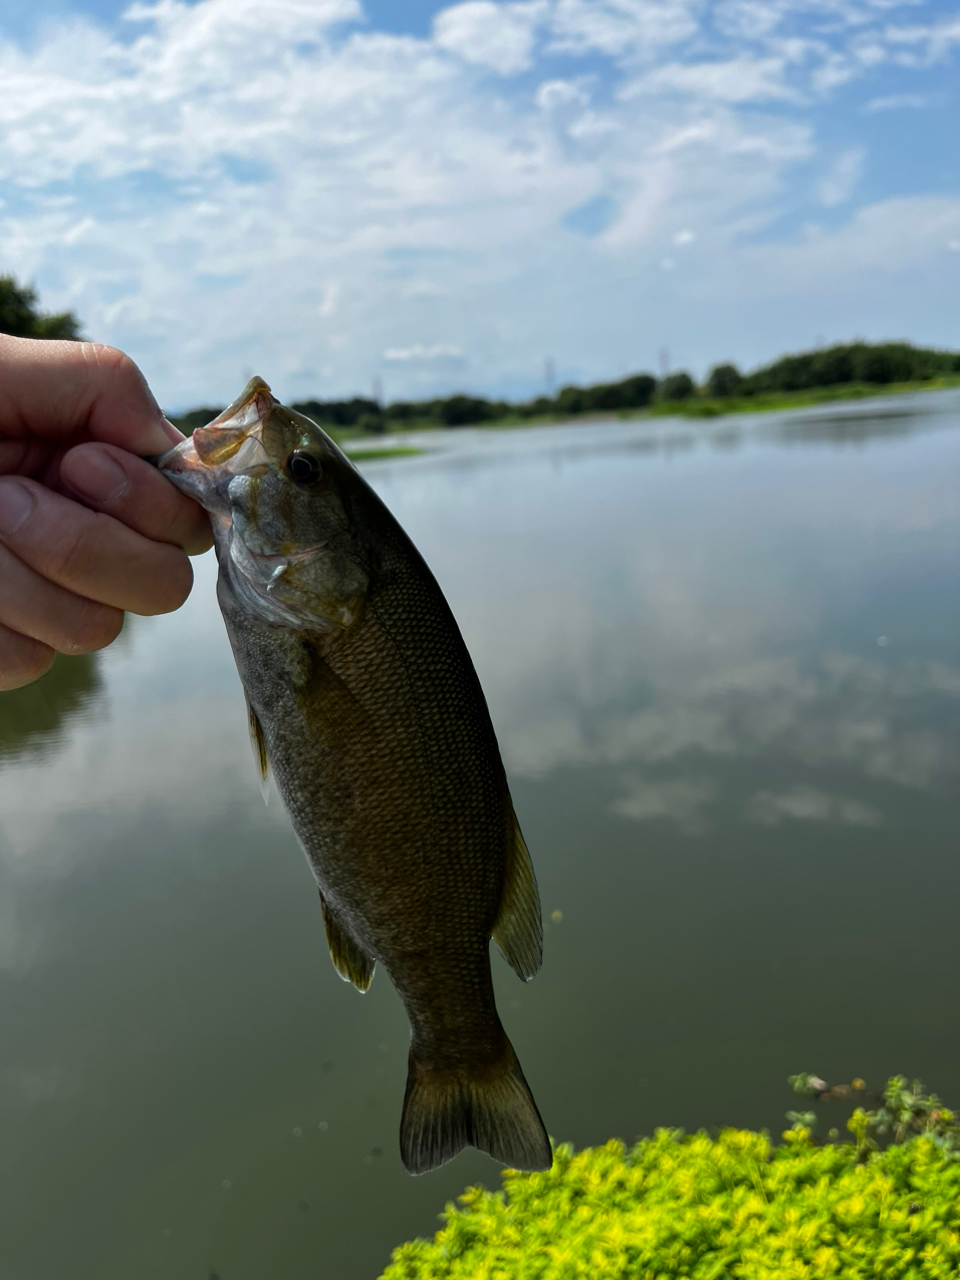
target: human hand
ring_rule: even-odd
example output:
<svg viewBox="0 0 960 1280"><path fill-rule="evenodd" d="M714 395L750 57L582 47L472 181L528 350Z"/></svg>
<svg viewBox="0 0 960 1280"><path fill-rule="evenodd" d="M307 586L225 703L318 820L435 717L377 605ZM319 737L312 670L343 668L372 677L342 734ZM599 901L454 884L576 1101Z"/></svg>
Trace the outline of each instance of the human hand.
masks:
<svg viewBox="0 0 960 1280"><path fill-rule="evenodd" d="M208 518L199 506L180 492L142 457L163 453L183 437L164 418L136 364L117 350L96 344L0 337L0 690L28 684L49 669L56 652L72 654L102 649L118 636L125 611L149 615L175 610L186 600L194 580L187 556L205 551L212 543Z"/></svg>

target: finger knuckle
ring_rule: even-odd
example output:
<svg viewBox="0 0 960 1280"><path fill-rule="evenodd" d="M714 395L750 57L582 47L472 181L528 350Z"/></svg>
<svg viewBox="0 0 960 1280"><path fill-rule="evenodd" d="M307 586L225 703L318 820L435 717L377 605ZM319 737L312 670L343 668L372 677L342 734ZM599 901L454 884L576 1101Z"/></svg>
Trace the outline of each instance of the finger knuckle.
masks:
<svg viewBox="0 0 960 1280"><path fill-rule="evenodd" d="M129 357L119 349L100 342L84 342L81 348L86 359L90 360L106 371L110 371L121 368L125 363L133 364Z"/></svg>
<svg viewBox="0 0 960 1280"><path fill-rule="evenodd" d="M143 384L143 376L139 368L131 357L119 349L107 346L102 346L98 355L98 363L105 374L110 380L122 386L135 386L138 390Z"/></svg>
<svg viewBox="0 0 960 1280"><path fill-rule="evenodd" d="M50 552L51 560L49 572L54 579L69 586L86 580L98 559L98 537L103 517L93 513L89 518L62 532Z"/></svg>

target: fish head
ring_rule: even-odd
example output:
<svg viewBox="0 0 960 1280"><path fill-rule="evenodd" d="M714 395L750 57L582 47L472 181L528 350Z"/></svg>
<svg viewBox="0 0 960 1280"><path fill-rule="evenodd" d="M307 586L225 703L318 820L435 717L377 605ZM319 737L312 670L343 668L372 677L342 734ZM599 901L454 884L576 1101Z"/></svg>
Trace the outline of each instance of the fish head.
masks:
<svg viewBox="0 0 960 1280"><path fill-rule="evenodd" d="M272 625L325 631L352 626L361 613L369 581L362 547L348 516L348 494L358 476L351 462L316 423L279 403L263 380L255 377L237 400L207 426L201 428L158 460L159 469L181 490L198 501L211 516L223 583L241 606Z"/></svg>

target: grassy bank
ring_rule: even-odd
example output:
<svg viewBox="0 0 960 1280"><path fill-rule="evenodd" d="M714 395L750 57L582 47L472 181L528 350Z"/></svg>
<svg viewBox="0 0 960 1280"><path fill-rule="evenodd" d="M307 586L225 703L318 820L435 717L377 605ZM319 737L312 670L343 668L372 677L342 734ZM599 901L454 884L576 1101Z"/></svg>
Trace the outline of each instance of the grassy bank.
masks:
<svg viewBox="0 0 960 1280"><path fill-rule="evenodd" d="M399 1247L381 1280L681 1280L813 1280L837 1276L849 1280L943 1280L960 1275L960 1141L954 1115L918 1085L892 1078L873 1111L857 1105L846 1126L854 1141L839 1141L836 1129L825 1146L815 1144L812 1114L787 1113L794 1123L776 1146L765 1133L728 1129L714 1136L663 1129L628 1149L618 1140L576 1154L569 1145L556 1148L554 1167L548 1173L527 1175L506 1171L501 1193L472 1188L445 1212L446 1226L431 1240L417 1240ZM861 1080L832 1090L814 1076L795 1077L797 1091L828 1101L871 1100Z"/></svg>
<svg viewBox="0 0 960 1280"><path fill-rule="evenodd" d="M422 449L408 446L357 448L350 449L350 440L345 440L343 444L344 451L353 462L359 463L407 457L417 456L423 453ZM354 436L350 439L354 441L361 437Z"/></svg>
<svg viewBox="0 0 960 1280"><path fill-rule="evenodd" d="M960 386L960 375L950 375L931 380L897 383L883 385L856 383L791 392L763 392L748 396L717 398L697 396L687 400L654 404L642 416L677 416L699 418L735 414L774 412L888 396L948 389Z"/></svg>

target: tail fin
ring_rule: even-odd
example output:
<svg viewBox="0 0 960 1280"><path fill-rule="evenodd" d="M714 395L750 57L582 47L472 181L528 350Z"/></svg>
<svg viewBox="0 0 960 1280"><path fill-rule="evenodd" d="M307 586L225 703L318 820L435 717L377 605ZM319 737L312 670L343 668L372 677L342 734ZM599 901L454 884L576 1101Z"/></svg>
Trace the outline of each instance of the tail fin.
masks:
<svg viewBox="0 0 960 1280"><path fill-rule="evenodd" d="M411 1050L409 1071L400 1129L401 1158L408 1172L420 1175L454 1158L465 1146L474 1145L510 1167L525 1171L547 1171L552 1165L552 1152L548 1135L512 1047L504 1036L505 1050L500 1062L469 1075L465 1070L434 1070L417 1059L415 1045Z"/></svg>

